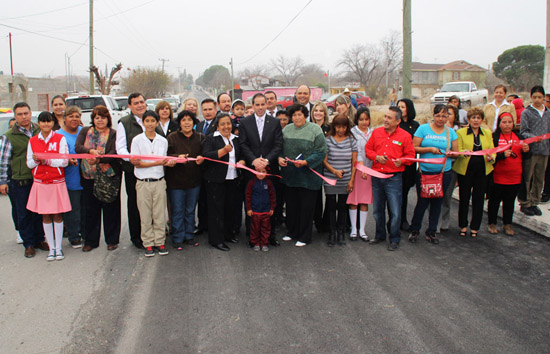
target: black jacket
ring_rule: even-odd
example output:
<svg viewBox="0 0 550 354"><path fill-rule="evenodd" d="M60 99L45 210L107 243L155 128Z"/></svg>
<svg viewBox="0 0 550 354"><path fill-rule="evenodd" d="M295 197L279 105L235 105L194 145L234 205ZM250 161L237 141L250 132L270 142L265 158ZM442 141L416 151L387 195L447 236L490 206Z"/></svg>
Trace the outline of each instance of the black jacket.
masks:
<svg viewBox="0 0 550 354"><path fill-rule="evenodd" d="M262 136L262 140L260 141L255 115L251 115L242 119L239 128L239 137L242 153L242 157L248 166L253 168L252 161L258 157L262 157L269 160L270 173L276 173L279 171L278 164L278 156L282 153L283 145L283 137L280 123L278 119L270 116L266 114Z"/></svg>
<svg viewBox="0 0 550 354"><path fill-rule="evenodd" d="M208 127L207 132L203 135L207 136L214 133L216 130L216 118L215 118L210 121L211 122L209 126ZM203 129L205 122L205 120L202 120L196 125L195 130L200 133L203 133Z"/></svg>
<svg viewBox="0 0 550 354"><path fill-rule="evenodd" d="M222 148L226 145L221 135L215 136L211 134L207 136L207 137L203 145L203 152L202 156L213 159L222 161L229 162L229 153L220 158L218 156L218 150ZM222 183L225 181L228 167L228 165L221 163L205 160L204 162L203 179L216 183ZM239 137L235 137L231 142L235 152L235 162L241 161L241 150L239 141ZM237 173L239 173L239 169L237 169Z"/></svg>
<svg viewBox="0 0 550 354"><path fill-rule="evenodd" d="M157 133L163 137L166 138L173 132L177 131L179 127L175 121L171 119L169 122L167 132L165 135L164 132L161 126L160 122L156 129L156 133Z"/></svg>

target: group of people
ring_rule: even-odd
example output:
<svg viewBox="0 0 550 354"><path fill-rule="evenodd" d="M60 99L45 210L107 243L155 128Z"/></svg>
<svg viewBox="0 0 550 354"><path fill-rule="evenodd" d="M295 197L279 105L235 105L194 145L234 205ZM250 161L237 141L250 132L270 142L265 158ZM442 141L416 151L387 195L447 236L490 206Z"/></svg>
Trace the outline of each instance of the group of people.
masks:
<svg viewBox="0 0 550 354"><path fill-rule="evenodd" d="M519 195L522 211L528 215L537 215L550 146L546 139L529 144L519 144L522 139L540 136L550 132L550 113L544 104L548 98L540 85L531 90L532 104L522 111L520 123L513 105L505 102L506 87L495 87L495 100L482 109L475 107L468 110L464 123L459 99L453 96L448 105L435 105L431 122L421 125L415 121L416 112L412 100L401 99L387 109L382 127L372 129L369 107L355 109L349 95L341 94L335 101L336 113L331 117L324 102L312 103L310 87L303 85L296 90L296 103L284 110L276 109L276 93L270 91L253 95L250 106L223 93L216 100L187 98L176 117L168 102L161 101L154 111L148 110L142 93L132 93L128 98L129 115L121 118L115 130L108 108L101 106L94 107L90 127L82 127L80 108L66 105L62 96L52 99L53 113L41 112L37 124L31 123L31 108L25 103L15 104L15 123L0 140L0 193L10 195L15 226L21 237L26 257L34 257L36 248L48 250L47 260L63 260L62 239L65 232L72 247L88 252L99 246L102 221L107 250L118 248L121 222L120 194L122 178L125 184L130 238L135 247L145 250L145 256L168 255L166 240L168 234L175 250L182 250L185 245L198 246L195 235L208 231L208 244L220 251L230 251L229 244L237 243L245 211L244 224L250 247L256 251L269 251L269 247L279 245L274 230L284 222L286 231L283 241L294 241L297 248L312 243L313 224L320 231L328 231L328 247L360 239L375 244L385 244L389 234L388 251L397 250L401 239L400 228L410 231L408 241L418 241L425 212L430 209L426 240L434 244L439 243L438 233L449 228L450 200L458 180L460 200L458 213L460 236L477 237L481 224L485 194L489 196L488 231L497 234L496 220L499 207L503 206L503 231L511 236L515 198ZM414 185L417 192L417 201L410 225L407 221L408 192ZM365 231L369 204L373 204L376 233L370 238ZM510 144L508 149L495 153L489 149ZM87 154L81 158L71 158L70 154ZM471 198L472 217L468 224ZM46 153L60 154L50 159ZM199 121L199 107L204 119Z"/></svg>

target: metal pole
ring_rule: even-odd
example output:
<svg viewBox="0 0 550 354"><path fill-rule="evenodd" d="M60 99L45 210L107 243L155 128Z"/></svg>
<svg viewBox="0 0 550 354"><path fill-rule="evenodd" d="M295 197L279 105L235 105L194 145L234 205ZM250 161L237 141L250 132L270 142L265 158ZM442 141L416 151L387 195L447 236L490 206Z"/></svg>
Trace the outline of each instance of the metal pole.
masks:
<svg viewBox="0 0 550 354"><path fill-rule="evenodd" d="M11 103L12 105L15 104L15 86L14 77L13 64L12 45L12 39L11 41L12 35L10 31L9 36L10 56L11 77L11 98L12 102Z"/></svg>
<svg viewBox="0 0 550 354"><path fill-rule="evenodd" d="M547 0L546 19L546 43L545 60L544 71L543 84L546 90L550 90L550 0Z"/></svg>
<svg viewBox="0 0 550 354"><path fill-rule="evenodd" d="M89 67L90 69L94 66L93 53L93 0L90 0L89 5ZM92 71L90 70L89 85L90 96L94 94L94 75Z"/></svg>
<svg viewBox="0 0 550 354"><path fill-rule="evenodd" d="M412 80L412 40L411 36L412 32L411 23L411 0L403 0L403 68L402 75L403 97L406 98L412 98L412 86L411 88Z"/></svg>
<svg viewBox="0 0 550 354"><path fill-rule="evenodd" d="M330 70L327 70L328 87L328 93L329 97L331 95L330 86Z"/></svg>
<svg viewBox="0 0 550 354"><path fill-rule="evenodd" d="M9 39L10 53L10 62L11 72L12 80L14 75L13 67L13 63L12 46L12 35L10 31L9 35Z"/></svg>
<svg viewBox="0 0 550 354"><path fill-rule="evenodd" d="M231 70L231 78L232 82L231 91L231 97L233 101L235 99L234 92L234 78L233 63L233 59L232 57L230 62Z"/></svg>

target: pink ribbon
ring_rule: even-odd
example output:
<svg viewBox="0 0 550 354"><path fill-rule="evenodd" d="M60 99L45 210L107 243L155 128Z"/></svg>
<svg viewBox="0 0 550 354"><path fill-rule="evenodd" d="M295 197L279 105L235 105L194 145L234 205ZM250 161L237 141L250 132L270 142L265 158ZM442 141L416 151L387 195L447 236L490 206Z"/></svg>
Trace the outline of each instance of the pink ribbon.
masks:
<svg viewBox="0 0 550 354"><path fill-rule="evenodd" d="M447 154L452 155L458 155L477 156L481 156L494 154L507 150L511 147L512 144L509 144L501 146L495 148L477 151L473 151L465 152L467 151L457 152L451 151Z"/></svg>
<svg viewBox="0 0 550 354"><path fill-rule="evenodd" d="M356 169L373 177L382 178L390 178L394 176L393 174L385 174L374 170L368 167L363 165L356 162L355 165Z"/></svg>
<svg viewBox="0 0 550 354"><path fill-rule="evenodd" d="M528 144L536 142L538 142L541 140L550 139L550 133L549 133L539 136L525 139L519 142L518 144Z"/></svg>
<svg viewBox="0 0 550 354"><path fill-rule="evenodd" d="M411 158L404 157L397 159L393 159L393 161L399 160L404 161L409 161L422 163L433 164L441 164L445 163L446 159L447 158Z"/></svg>
<svg viewBox="0 0 550 354"><path fill-rule="evenodd" d="M332 179L330 179L324 176L308 166L307 166L311 171L330 185L336 185L337 181ZM287 157L285 157L285 160L292 163L298 162L296 160L292 160Z"/></svg>
<svg viewBox="0 0 550 354"><path fill-rule="evenodd" d="M61 154L44 152L46 153L34 153L38 159L78 159L103 158L137 159L155 161L161 161L165 159L170 160L174 160L178 163L185 163L189 161L196 161L196 158L182 158L171 156L147 155L127 155L107 154L103 155L81 154ZM281 176L259 172L239 163L234 164L232 163L204 157L203 159L232 166L236 168L244 169L256 175L274 176L275 177L281 178Z"/></svg>

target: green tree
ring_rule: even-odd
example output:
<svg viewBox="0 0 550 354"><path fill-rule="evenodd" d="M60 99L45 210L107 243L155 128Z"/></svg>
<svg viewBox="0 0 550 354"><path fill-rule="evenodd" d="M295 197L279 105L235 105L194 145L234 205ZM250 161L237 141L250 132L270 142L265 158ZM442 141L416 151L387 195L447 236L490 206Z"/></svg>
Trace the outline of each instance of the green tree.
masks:
<svg viewBox="0 0 550 354"><path fill-rule="evenodd" d="M204 71L204 72L196 81L197 84L208 88L219 88L223 89L226 88L230 88L231 84L231 77L228 69L221 65L213 65Z"/></svg>
<svg viewBox="0 0 550 354"><path fill-rule="evenodd" d="M544 47L539 45L523 45L504 51L493 64L493 70L496 76L508 82L515 90L522 91L528 91L532 86L542 84L543 74L544 69L545 51Z"/></svg>
<svg viewBox="0 0 550 354"><path fill-rule="evenodd" d="M162 97L167 90L171 82L171 77L160 69L156 68L155 69L151 68L138 67L132 71L131 75L122 81L124 90L127 92L140 92L148 99L158 97Z"/></svg>

